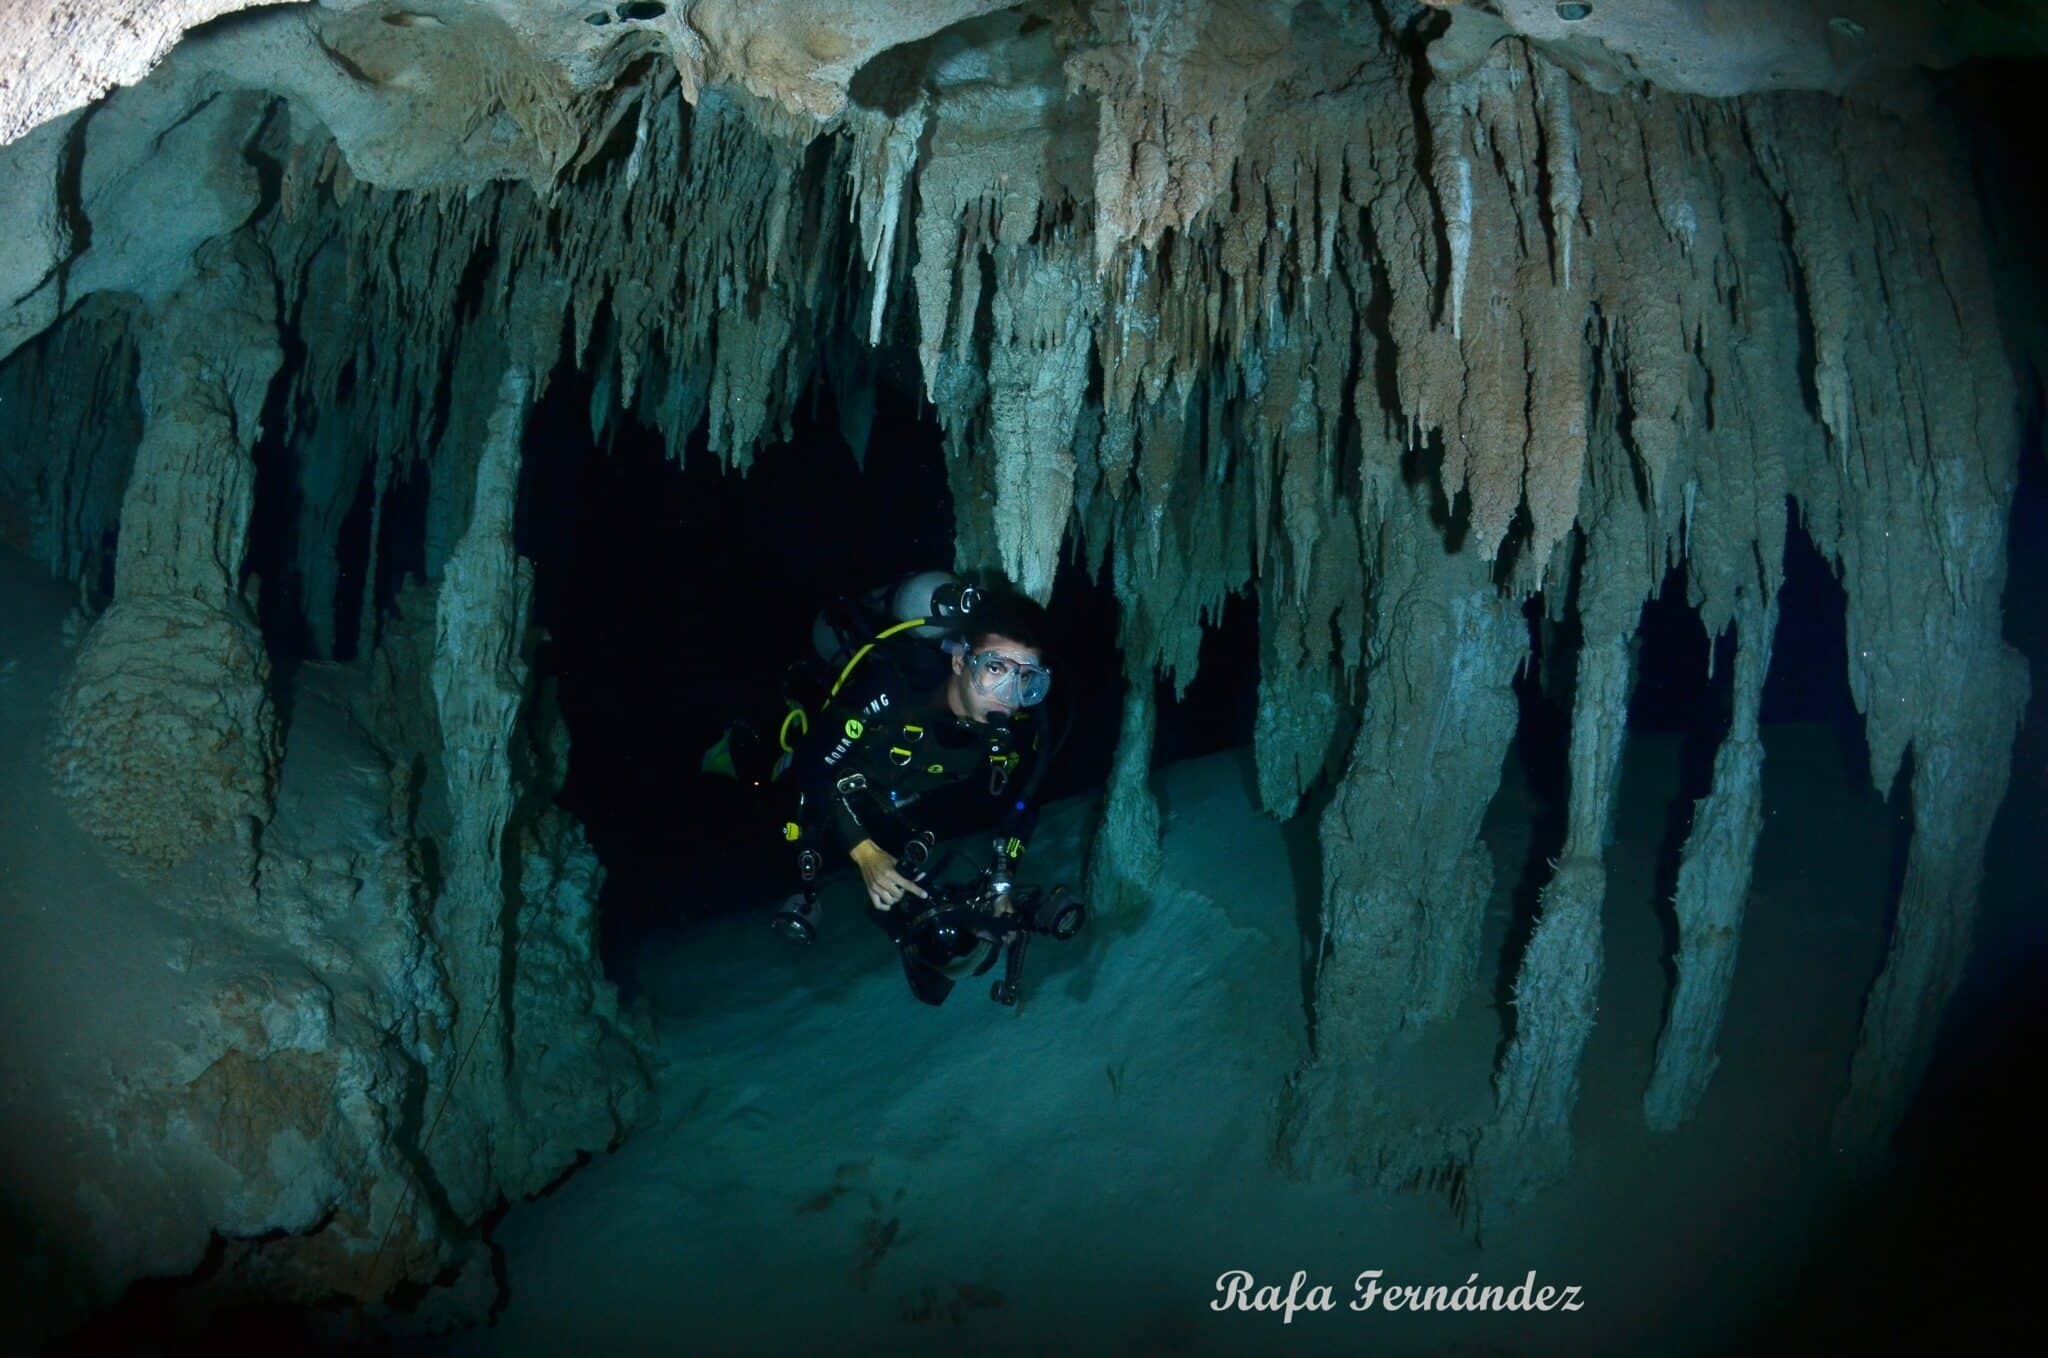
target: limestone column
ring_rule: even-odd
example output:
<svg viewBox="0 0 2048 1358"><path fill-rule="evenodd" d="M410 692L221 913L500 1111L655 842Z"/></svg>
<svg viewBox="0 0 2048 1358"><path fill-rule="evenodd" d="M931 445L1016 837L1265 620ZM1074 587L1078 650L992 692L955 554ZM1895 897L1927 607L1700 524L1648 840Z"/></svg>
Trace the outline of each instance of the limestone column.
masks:
<svg viewBox="0 0 2048 1358"><path fill-rule="evenodd" d="M1634 634L1641 598L1636 575L1623 567L1621 541L1628 538L1627 515L1614 507L1594 530L1579 581L1582 646L1578 660L1568 759L1570 786L1566 837L1561 856L1540 898L1538 917L1522 958L1514 987L1514 1036L1495 1078L1495 1116L1480 1136L1475 1159L1482 1205L1511 1206L1564 1175L1571 1163L1570 1120L1579 1089L1579 1067L1592 1030L1603 968L1601 914L1606 884L1604 853L1609 838L1634 671Z"/></svg>
<svg viewBox="0 0 2048 1358"><path fill-rule="evenodd" d="M254 451L266 389L282 364L272 266L264 249L240 234L203 249L189 283L159 304L143 322L139 386L145 424L121 510L114 603L87 634L63 692L52 753L53 773L81 822L101 838L162 869L205 845L232 838L253 846L253 834L272 815L279 737L262 637L240 587L255 485Z"/></svg>
<svg viewBox="0 0 2048 1358"><path fill-rule="evenodd" d="M1680 936L1676 963L1678 979L1658 1044L1654 1071L1643 1101L1646 1122L1655 1130L1671 1131L1694 1113L1718 1064L1716 1045L1732 981L1762 813L1761 776L1764 753L1758 726L1761 695L1770 660L1778 610L1775 596L1767 604L1747 595L1738 603L1733 712L1730 729L1715 759L1711 793L1699 802L1682 854L1674 905Z"/></svg>
<svg viewBox="0 0 2048 1358"><path fill-rule="evenodd" d="M1913 836L1885 963L1866 1005L1846 1095L1833 1120L1835 1146L1855 1161L1868 1162L1882 1155L1924 1076L1947 1005L1960 982L1973 937L1986 841L2008 782L2015 731L2029 691L2026 662L1990 628L1967 640L1959 626L1945 636L1948 664L1931 672L1939 679L1913 743L1912 786Z"/></svg>
<svg viewBox="0 0 2048 1358"><path fill-rule="evenodd" d="M1426 487L1403 487L1392 494L1378 535L1364 711L1346 770L1321 821L1324 944L1315 977L1314 1006L1317 1059L1370 1060L1394 1034L1450 1014L1469 991L1476 974L1481 927L1492 880L1491 861L1477 834L1497 786L1518 713L1511 683L1527 649L1527 628L1517 608L1492 585L1486 565L1469 546L1450 553L1429 520Z"/></svg>
<svg viewBox="0 0 2048 1358"><path fill-rule="evenodd" d="M470 520L447 560L438 594L431 682L441 730L443 768L452 823L433 921L455 1003L451 1073L465 1116L486 1127L500 1126L510 1111L507 1077L512 1064L509 1000L503 993L516 940L506 938L507 892L519 888L516 870L508 881L508 827L521 792L513 757L519 717L527 697L528 662L523 652L532 588L532 566L516 554L512 534L524 428L533 380L524 366L506 365L493 401L476 473ZM438 1174L458 1208L468 1214L484 1204L494 1178L488 1158L455 1154L464 1138L446 1136L436 1145Z"/></svg>

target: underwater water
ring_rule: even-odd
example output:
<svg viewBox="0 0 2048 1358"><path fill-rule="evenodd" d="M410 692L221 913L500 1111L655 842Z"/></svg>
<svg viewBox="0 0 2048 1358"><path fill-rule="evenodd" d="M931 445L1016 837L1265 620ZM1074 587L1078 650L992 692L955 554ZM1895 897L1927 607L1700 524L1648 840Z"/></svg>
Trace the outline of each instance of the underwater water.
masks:
<svg viewBox="0 0 2048 1358"><path fill-rule="evenodd" d="M1274 1099L1306 1053L1304 979L1319 887L1314 802L1284 826L1261 814L1240 710L1242 622L1210 638L1214 665L1174 734L1152 777L1165 823L1165 874L1142 917L1097 921L1073 943L1035 945L1020 1009L999 1008L970 980L938 1011L916 1003L849 878L832 883L822 941L796 949L765 929L763 910L786 889L773 855L673 853L671 832L618 841L628 865L607 889L609 970L659 1021L658 1122L498 1225L506 1299L492 1326L428 1348L464 1353L547 1353L588 1344L619 1352L1047 1353L1726 1353L1990 1333L2018 1306L2005 1225L2040 1195L2024 1177L1990 1171L2029 1135L2016 1124L2043 1030L2029 976L2048 958L2037 858L2044 838L2042 728L2030 725L1991 849L1976 956L1892 1168L1862 1182L1841 1175L1827 1138L1867 990L1881 965L1909 827L1903 797L1874 791L1843 675L1840 589L1795 532L1778 651L1765 698L1764 824L1716 1076L1698 1116L1669 1135L1645 1127L1641 1104L1670 983L1672 865L1725 713L1727 646L1706 676L1707 641L1674 589L1647 611L1603 915L1605 971L1577 1103L1573 1173L1509 1220L1479 1226L1439 1187L1389 1195L1336 1177L1295 1182L1271 1155ZM1383 1078L1449 1126L1483 1124L1492 1107L1491 1072L1512 1020L1512 977L1562 815L1566 710L1523 682L1524 721L1484 827L1495 868L1480 980L1457 1013L1387 1061ZM1371 1269L1388 1285L1548 1284L1579 1289L1572 1312L1347 1310ZM1097 795L1083 788L1052 808L1030 856L1030 881L1078 881ZM2009 634L2038 657L2040 550L2017 531ZM1256 1288L1334 1289L1334 1311L1222 1311L1234 1270ZM2020 528L2046 516L2033 478L2017 511ZM613 739L586 709L592 747Z"/></svg>
<svg viewBox="0 0 2048 1358"><path fill-rule="evenodd" d="M1826 1134L1865 989L1881 958L1893 817L1876 794L1849 781L1832 728L1788 723L1768 729L1767 820L1718 1076L1698 1117L1670 1136L1648 1131L1639 1111L1666 986L1660 923L1650 901L1663 801L1678 778L1676 739L1641 738L1628 755L1604 936L1608 963L1575 1126L1576 1170L1517 1219L1473 1240L1439 1194L1381 1195L1337 1182L1289 1183L1268 1162L1268 1114L1281 1077L1301 1056L1299 927L1288 831L1253 813L1249 759L1229 752L1160 769L1155 780L1166 816L1166 878L1149 914L1035 949L1021 1008L1005 1011L967 983L937 1012L910 1001L891 950L841 882L820 944L797 950L747 916L700 921L645 938L632 964L661 1021L660 1122L499 1225L508 1301L492 1327L455 1340L450 1352L540 1354L589 1345L615 1352L1044 1353L1722 1353L1798 1336L1874 1338L1861 1295L1902 1266L1884 1250L1960 1166L1924 1164L1842 1197L1831 1177ZM1216 1313L1217 1278L1234 1269L1285 1286L1296 1271L1335 1287L1341 1308L1368 1268L1392 1283L1539 1282L1582 1288L1575 1314ZM1496 996L1475 992L1455 1020L1425 1035L1388 1070L1450 1116L1483 1114L1502 1016ZM1514 761L1486 831L1503 868L1520 860L1535 795ZM1049 815L1040 872L1071 875L1089 807L1076 800ZM1488 916L1488 957L1506 944L1515 874L1505 870ZM1951 1155L1957 1122L1979 1108L1931 1114L1929 1155ZM1992 975L1971 991L1981 1007L2009 1004ZM1941 1274L1985 1243L1950 1239ZM1987 1288L1985 1314L2011 1309L2017 1296Z"/></svg>

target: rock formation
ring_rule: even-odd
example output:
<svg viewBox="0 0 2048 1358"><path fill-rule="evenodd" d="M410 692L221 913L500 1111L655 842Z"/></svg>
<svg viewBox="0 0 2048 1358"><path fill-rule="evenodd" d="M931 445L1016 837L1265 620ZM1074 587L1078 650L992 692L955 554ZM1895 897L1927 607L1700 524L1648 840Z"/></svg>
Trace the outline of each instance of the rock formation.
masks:
<svg viewBox="0 0 2048 1358"><path fill-rule="evenodd" d="M1739 6L1758 22L1719 30L1696 7L1180 0L886 5L592 5L585 16L450 2L259 10L189 36L146 82L78 107L139 60L55 19L37 31L67 52L64 81L5 93L0 381L11 423L0 483L30 506L29 542L55 571L87 578L118 520L114 599L78 657L54 761L85 825L148 859L245 827L262 876L277 727L239 578L257 423L279 418L300 503L297 607L324 654L337 648L335 545L345 501L369 497L375 563L395 484L427 478L422 580L362 609L371 726L418 798L394 832L439 847L439 879L415 881L416 968L391 972L405 1093L365 1085L393 1137L351 1248L392 1211L390 1155L436 1188L396 1267L420 1277L499 1194L529 1191L624 1124L640 1074L590 950L591 855L549 798L549 717L527 670L526 573L509 540L523 413L560 362L593 376L592 434L629 415L742 471L816 382L863 410L877 346L912 354L946 440L961 569L1000 569L1042 599L1061 568L1110 574L1131 695L1091 875L1124 908L1140 908L1159 823L1147 784L1155 677L1186 691L1204 627L1233 592L1258 591L1262 674L1256 746L1262 800L1284 817L1326 779L1313 1062L1288 1081L1276 1142L1299 1173L1339 1168L1395 1184L1449 1178L1479 1211L1507 1210L1563 1174L1608 908L1604 862L1642 605L1676 569L1710 636L1736 630L1736 718L1683 852L1677 982L1644 1115L1667 1128L1694 1109L1711 1079L1759 812L1758 711L1791 512L1840 576L1849 601L1849 676L1881 792L1908 768L1914 839L1890 954L1869 1003L1838 1129L1845 1151L1879 1151L1914 1088L1968 945L1984 844L2028 682L1998 614L2020 424L1973 201L1912 68L1960 54L1929 7ZM1371 1091L1382 1055L1470 992L1491 868L1477 835L1517 720L1512 682L1530 652L1526 605L1575 637L1568 830L1514 983L1515 1019L1484 1126L1424 1127ZM124 393L133 372L141 419L132 451L48 385ZM435 1146L410 1141L422 1101L450 1110Z"/></svg>
<svg viewBox="0 0 2048 1358"><path fill-rule="evenodd" d="M114 604L86 635L70 685L63 695L54 762L57 779L83 822L108 841L157 863L174 863L197 846L232 834L247 839L270 817L278 752L277 724L267 687L268 662L239 585L254 494L253 449L264 394L282 361L268 259L247 239L227 239L195 261L195 276L141 328L140 394L145 418L122 506Z"/></svg>

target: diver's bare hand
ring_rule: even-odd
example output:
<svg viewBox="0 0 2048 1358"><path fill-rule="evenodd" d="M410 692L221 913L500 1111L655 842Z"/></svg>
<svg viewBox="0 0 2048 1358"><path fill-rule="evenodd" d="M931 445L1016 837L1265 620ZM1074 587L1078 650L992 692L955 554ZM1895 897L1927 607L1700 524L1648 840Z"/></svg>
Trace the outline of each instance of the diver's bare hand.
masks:
<svg viewBox="0 0 2048 1358"><path fill-rule="evenodd" d="M873 908L885 911L890 909L908 893L927 899L929 893L898 871L895 858L871 840L864 840L851 851L851 856L861 872Z"/></svg>

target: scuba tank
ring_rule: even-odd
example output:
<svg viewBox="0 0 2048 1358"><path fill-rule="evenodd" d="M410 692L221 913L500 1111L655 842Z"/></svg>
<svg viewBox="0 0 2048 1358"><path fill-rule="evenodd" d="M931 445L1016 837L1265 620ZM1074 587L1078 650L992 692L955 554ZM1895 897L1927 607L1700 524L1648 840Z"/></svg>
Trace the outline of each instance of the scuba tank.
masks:
<svg viewBox="0 0 2048 1358"><path fill-rule="evenodd" d="M817 657L836 672L854 658L861 646L895 633L906 623L922 624L908 630L918 637L935 641L951 632L978 601L978 592L948 572L932 570L915 573L851 599L837 598L816 616L811 634Z"/></svg>
<svg viewBox="0 0 2048 1358"><path fill-rule="evenodd" d="M812 643L815 654L789 666L782 683L783 710L763 720L736 718L702 760L701 770L758 787L776 780L786 768L790 752L809 728L810 719L832 699L876 643L907 632L934 642L955 631L978 600L978 591L949 572L930 570L912 573L856 596L834 598L813 620Z"/></svg>
<svg viewBox="0 0 2048 1358"><path fill-rule="evenodd" d="M817 659L794 664L784 678L784 697L788 708L777 736L780 748L786 755L808 727L810 716L824 709L876 644L906 633L936 641L956 631L978 601L978 591L947 571L916 572L854 598L841 597L828 604L815 618L811 635Z"/></svg>

